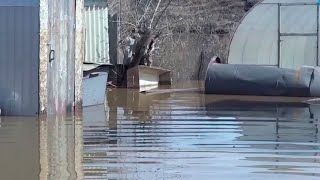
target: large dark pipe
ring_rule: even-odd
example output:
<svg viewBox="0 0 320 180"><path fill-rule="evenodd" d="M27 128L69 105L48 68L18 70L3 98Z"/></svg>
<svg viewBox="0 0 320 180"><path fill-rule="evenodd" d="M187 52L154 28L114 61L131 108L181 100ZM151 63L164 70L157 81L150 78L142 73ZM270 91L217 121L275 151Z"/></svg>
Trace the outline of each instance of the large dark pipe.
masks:
<svg viewBox="0 0 320 180"><path fill-rule="evenodd" d="M222 64L211 61L208 66L205 82L205 93L208 94L242 95L269 96L278 96L301 97L320 97L320 72L319 68L307 67L302 67L298 70L266 66L249 65L227 64Z"/></svg>

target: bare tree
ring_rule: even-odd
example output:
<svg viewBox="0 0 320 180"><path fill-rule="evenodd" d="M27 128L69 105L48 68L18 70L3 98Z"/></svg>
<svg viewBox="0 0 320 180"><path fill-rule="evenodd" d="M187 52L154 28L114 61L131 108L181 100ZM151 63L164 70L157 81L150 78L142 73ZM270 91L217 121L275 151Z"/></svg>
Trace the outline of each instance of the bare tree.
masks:
<svg viewBox="0 0 320 180"><path fill-rule="evenodd" d="M131 67L140 63L147 64L148 53L146 53L151 42L153 48L157 50L152 52L153 66L160 66L172 70L173 76L173 80L182 79L187 80L194 79L198 79L199 69L203 69L200 77L203 77L206 65L215 54L220 57L223 62L227 60L228 49L232 34L245 13L251 7L259 0L176 0L172 1L168 0L122 0L121 23L123 27L121 32L123 40L132 34L132 29L136 29L138 33L140 42L134 53L136 60L132 60ZM109 4L110 11L118 10L119 0L109 0ZM158 35L153 45L151 39ZM202 60L198 61L201 54ZM198 68L201 66L205 68Z"/></svg>
<svg viewBox="0 0 320 180"><path fill-rule="evenodd" d="M129 67L132 67L143 64L144 65L151 66L152 62L151 57L153 52L155 48L155 44L162 33L162 30L157 27L159 23L165 12L170 5L173 0L127 0L123 1L121 5L123 9L121 13L122 18L120 23L126 28L122 28L122 32L125 36L121 42L122 46L125 48L127 61ZM111 7L114 6L116 1L111 1ZM120 1L118 0L118 4Z"/></svg>

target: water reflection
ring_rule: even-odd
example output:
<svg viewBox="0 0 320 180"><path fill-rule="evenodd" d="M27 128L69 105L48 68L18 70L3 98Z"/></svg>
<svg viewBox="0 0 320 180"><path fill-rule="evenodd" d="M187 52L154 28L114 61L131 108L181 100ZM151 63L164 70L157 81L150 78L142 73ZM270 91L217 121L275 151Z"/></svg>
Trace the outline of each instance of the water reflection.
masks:
<svg viewBox="0 0 320 180"><path fill-rule="evenodd" d="M319 144L319 119L320 106L316 105L311 105L299 102L266 102L248 101L231 100L227 101L222 101L206 104L207 115L214 118L231 116L236 117L242 131L242 135L237 138L236 142L231 145L237 150L229 150L232 152L243 153L242 161L246 161L238 166L240 167L253 168L252 173L256 173L274 175L299 179L301 177L293 175L310 176L307 178L316 177L320 177L319 169L320 171L320 160L319 155L320 151Z"/></svg>
<svg viewBox="0 0 320 180"><path fill-rule="evenodd" d="M118 107L119 111L123 111L123 116L125 116L121 118L132 118L136 119L140 121L150 121L153 116L153 109L152 109L154 102L167 99L170 97L170 93L158 94L142 94L135 90L119 89L116 90L112 90L108 92L108 100L111 113L113 111L117 111L116 107L117 109Z"/></svg>
<svg viewBox="0 0 320 180"><path fill-rule="evenodd" d="M39 179L40 167L39 140L39 123L36 119L8 118L0 117L0 173L1 179Z"/></svg>
<svg viewBox="0 0 320 180"><path fill-rule="evenodd" d="M83 145L82 138L82 126L81 121L74 120L73 118L68 119L64 117L55 117L47 119L40 121L40 162L41 166L40 179L50 179L54 180L59 179L83 179L82 158L83 151L82 147Z"/></svg>
<svg viewBox="0 0 320 180"><path fill-rule="evenodd" d="M227 115L229 116L231 115L237 117L250 117L273 118L291 118L296 119L298 118L313 119L316 117L320 117L320 105L313 105L301 102L280 102L274 101L270 102L258 101L233 100L224 100L222 101L210 102L206 104L206 108L208 115L223 116Z"/></svg>
<svg viewBox="0 0 320 180"><path fill-rule="evenodd" d="M72 119L66 120L66 118L60 117L41 120L34 118L0 117L1 120L0 125L0 173L1 179L15 180L24 179L28 179L32 180L39 179L43 180L46 179L83 179L82 158L82 149L83 145L82 138L82 123Z"/></svg>
<svg viewBox="0 0 320 180"><path fill-rule="evenodd" d="M108 93L108 105L86 109L84 116L84 169L86 178L115 179L263 179L320 179L320 170L318 120L318 107L302 103L294 103L268 102L260 103L248 101L222 101L216 96L208 96L198 93L179 93L148 95L126 90L113 90Z"/></svg>
<svg viewBox="0 0 320 180"><path fill-rule="evenodd" d="M117 173L125 175L128 170L125 166L114 167L114 165L122 162L126 160L128 154L126 153L104 150L104 146L120 147L126 144L137 144L143 136L138 134L138 132L127 126L133 126L147 132L148 128L146 124L152 123L153 111L153 102L169 97L169 94L163 95L143 95L136 91L124 90L119 89L117 90L112 90L108 92L108 106L106 107L103 105L92 107L88 107L84 109L83 123L85 128L84 132L85 132L84 138L85 146L84 160L86 175L91 178L112 178L118 178ZM120 121L125 119L131 121L127 124L122 124ZM135 162L130 162L130 166L134 166ZM134 134L136 138L132 138L130 134ZM136 162L136 166L139 166L139 162ZM106 165L109 168L105 168Z"/></svg>

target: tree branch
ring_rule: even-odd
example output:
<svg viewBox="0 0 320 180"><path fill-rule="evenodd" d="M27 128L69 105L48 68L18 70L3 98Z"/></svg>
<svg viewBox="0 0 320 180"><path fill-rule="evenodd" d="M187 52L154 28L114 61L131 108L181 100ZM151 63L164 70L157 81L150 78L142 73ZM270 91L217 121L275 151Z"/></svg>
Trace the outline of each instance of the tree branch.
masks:
<svg viewBox="0 0 320 180"><path fill-rule="evenodd" d="M169 0L168 4L166 6L162 11L155 24L153 28L154 29L155 29L159 22L164 13L167 9L173 0Z"/></svg>
<svg viewBox="0 0 320 180"><path fill-rule="evenodd" d="M159 7L162 0L159 0L154 12L150 22L149 28L151 29L152 28L152 24L154 20L154 19Z"/></svg>
<svg viewBox="0 0 320 180"><path fill-rule="evenodd" d="M112 22L125 24L135 27L136 27L136 25L132 23L128 22L120 21L110 21Z"/></svg>
<svg viewBox="0 0 320 180"><path fill-rule="evenodd" d="M147 6L144 11L144 13L140 19L139 20L137 24L138 26L141 22L145 17L148 12L149 8L151 4L152 0L149 0Z"/></svg>

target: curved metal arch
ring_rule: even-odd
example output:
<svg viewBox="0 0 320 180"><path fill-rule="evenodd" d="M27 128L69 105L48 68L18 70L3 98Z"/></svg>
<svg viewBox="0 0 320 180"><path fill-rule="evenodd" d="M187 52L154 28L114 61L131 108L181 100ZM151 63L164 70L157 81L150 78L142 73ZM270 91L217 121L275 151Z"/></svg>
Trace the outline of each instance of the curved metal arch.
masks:
<svg viewBox="0 0 320 180"><path fill-rule="evenodd" d="M243 17L237 25L235 30L232 35L228 48L227 58L226 62L230 64L230 59L235 59L235 56L231 56L234 48L233 45L236 46L243 47L243 50L235 51L236 56L240 56L241 52L246 53L251 52L246 47L256 47L255 44L256 42L257 48L261 51L266 51L266 47L271 52L269 57L265 56L258 52L253 54L253 56L247 56L249 58L242 58L246 56L243 56L239 57L241 63L247 63L252 64L250 63L262 65L266 62L266 65L274 65L276 57L274 56L278 55L278 67L281 63L280 61L280 57L284 51L278 49L276 53L275 43L278 47L278 48L282 47L282 44L280 45L282 38L288 40L287 42L295 42L298 44L305 41L312 42L313 46L317 46L317 50L313 48L313 53L314 51L318 52L318 46L313 43L319 43L319 39L315 41L307 37L305 39L297 37L293 38L292 37L297 36L293 33L281 33L279 28L284 26L280 26L280 22L283 22L283 19L279 19L284 17L278 16L278 20L270 18L270 22L274 25L268 29L266 28L267 31L261 30L263 31L252 34L256 36L263 35L268 35L269 32L269 38L262 39L251 37L246 32L245 30L240 30L240 27L245 28L248 22L244 22L248 17L258 6L262 6L262 4L270 5L270 9L274 12L271 14L275 14L276 8L271 6L273 5L271 4L278 5L279 15L280 15L280 9L281 7L281 12L286 9L286 7L282 9L283 6L295 6L295 7L299 6L300 8L303 6L308 7L305 5L312 5L316 6L320 4L318 4L317 0L296 0L292 1L284 0L262 0L254 5ZM315 63L309 60L314 58L318 59L318 54L316 55L303 57L307 60L304 63L308 65ZM238 36L238 39L242 37L249 41L254 43L249 43L242 41L239 39L235 40L237 33L244 33L244 36ZM318 38L319 28L317 28L317 32L312 34L313 33L305 33L299 34L305 36L314 36ZM275 22L278 21L278 29L279 33L278 38L278 42L274 39L278 36L275 35L276 33L273 28L275 27ZM317 17L317 21L312 21L311 26L314 26L314 22L319 26L319 10L317 10L317 15L313 16ZM264 45L268 46L263 47L263 40L270 41ZM295 55L293 58L300 57L301 54L297 53ZM309 52L308 48L304 47L305 51L301 51L302 53L307 51ZM295 63L300 63L300 60L295 60ZM266 17L267 20L269 15L265 15L261 17ZM254 27L251 23L249 27ZM257 61L255 63L254 60L256 57ZM289 15L289 20L292 19ZM251 32L254 32L254 30L251 29ZM294 52L293 48L290 50ZM290 64L291 60L284 63L290 62ZM283 37L282 34L286 34ZM263 7L267 8L268 6ZM291 11L291 13L295 11ZM244 42L244 44L240 43ZM300 11L301 13L301 8ZM291 38L286 37L291 37ZM283 49L286 50L288 49ZM284 57L287 58L289 57Z"/></svg>

